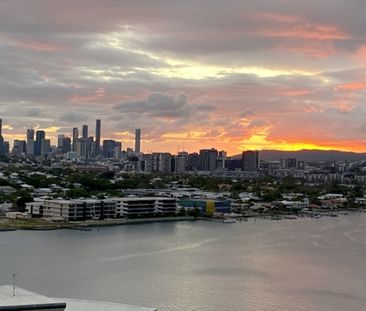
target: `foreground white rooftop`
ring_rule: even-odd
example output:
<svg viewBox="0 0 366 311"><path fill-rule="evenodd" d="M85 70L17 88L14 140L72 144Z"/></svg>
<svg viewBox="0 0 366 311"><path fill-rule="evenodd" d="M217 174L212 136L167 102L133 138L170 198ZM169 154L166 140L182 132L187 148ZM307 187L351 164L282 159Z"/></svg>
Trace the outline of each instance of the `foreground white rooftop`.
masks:
<svg viewBox="0 0 366 311"><path fill-rule="evenodd" d="M93 311L148 311L156 311L156 309L129 305L121 304L106 302L97 302L95 301L81 300L65 299L67 307L66 307L65 311L86 311L84 310Z"/></svg>
<svg viewBox="0 0 366 311"><path fill-rule="evenodd" d="M49 298L41 295L36 294L26 290L16 287L14 291L15 295L13 295L13 286L5 285L0 287L0 310L5 310L10 307L14 307L14 309L14 310L18 310L15 307L35 306L58 305L62 311L65 306L65 301L58 299Z"/></svg>
<svg viewBox="0 0 366 311"><path fill-rule="evenodd" d="M115 303L71 299L51 298L41 295L16 287L15 290L15 294L13 297L13 286L8 285L0 286L0 310L41 310L48 306L54 308L51 310L80 311L86 311L84 310L93 311L156 311L156 309ZM32 307L38 307L36 308L30 308Z"/></svg>

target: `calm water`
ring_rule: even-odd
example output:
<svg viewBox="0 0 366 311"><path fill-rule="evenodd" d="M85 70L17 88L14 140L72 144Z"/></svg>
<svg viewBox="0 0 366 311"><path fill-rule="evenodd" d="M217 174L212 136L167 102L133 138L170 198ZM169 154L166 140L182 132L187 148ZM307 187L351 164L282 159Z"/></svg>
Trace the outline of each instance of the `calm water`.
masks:
<svg viewBox="0 0 366 311"><path fill-rule="evenodd" d="M174 223L125 226L101 229L90 232L59 230L47 232L35 232L21 231L0 233L0 283L11 283L11 273L17 272L17 285L50 296L103 300L157 307L159 311L190 310L210 311L235 310L255 311L288 310L345 311L366 310L366 214L356 214L334 218L306 219L275 221L261 220L230 224L223 224L203 222L189 223Z"/></svg>

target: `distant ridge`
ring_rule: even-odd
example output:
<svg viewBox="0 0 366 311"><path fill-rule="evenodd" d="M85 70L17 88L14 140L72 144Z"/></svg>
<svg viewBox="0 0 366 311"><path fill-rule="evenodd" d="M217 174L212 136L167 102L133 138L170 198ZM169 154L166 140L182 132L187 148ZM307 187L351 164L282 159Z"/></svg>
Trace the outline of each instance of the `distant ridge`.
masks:
<svg viewBox="0 0 366 311"><path fill-rule="evenodd" d="M329 150L309 150L289 151L267 150L261 150L260 153L260 159L265 160L279 160L282 158L294 157L301 161L310 162L315 162L338 161L359 161L366 160L366 153L347 152L343 151ZM241 155L236 155L230 158L241 158Z"/></svg>

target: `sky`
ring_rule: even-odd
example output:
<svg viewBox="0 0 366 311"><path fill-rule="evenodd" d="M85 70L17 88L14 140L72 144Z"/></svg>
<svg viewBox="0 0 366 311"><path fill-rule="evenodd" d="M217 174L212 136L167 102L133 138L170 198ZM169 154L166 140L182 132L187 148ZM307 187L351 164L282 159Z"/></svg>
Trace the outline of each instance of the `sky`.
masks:
<svg viewBox="0 0 366 311"><path fill-rule="evenodd" d="M0 117L4 122L3 135L7 140L24 139L27 128L44 129L54 143L58 134L71 135L72 127L88 124L91 132L95 127L95 119L102 119L102 135L104 139L115 139L123 142L123 148L132 147L135 128L142 128L142 152L168 151L174 153L181 150L192 151L214 147L234 155L249 149L275 149L288 150L311 149L334 149L360 152L366 150L366 0L247 0L44 0L0 0Z"/></svg>

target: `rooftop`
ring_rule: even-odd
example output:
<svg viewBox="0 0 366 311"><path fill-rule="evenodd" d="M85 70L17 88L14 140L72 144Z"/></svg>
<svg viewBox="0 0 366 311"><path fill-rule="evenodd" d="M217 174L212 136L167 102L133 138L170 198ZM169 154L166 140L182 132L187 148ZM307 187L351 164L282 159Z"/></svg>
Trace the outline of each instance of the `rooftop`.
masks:
<svg viewBox="0 0 366 311"><path fill-rule="evenodd" d="M99 302L84 300L80 300L66 299L67 309L66 307L65 311L82 311L86 310L91 311L156 311L156 309L154 308L148 308L136 306L121 304L105 302Z"/></svg>
<svg viewBox="0 0 366 311"><path fill-rule="evenodd" d="M40 309L45 309L45 307L52 307L56 310L57 309L64 310L65 306L65 301L58 299L49 298L41 295L36 294L26 290L19 288L15 288L15 295L13 295L13 286L6 285L4 286L0 286L0 310L10 310L8 309L17 310L31 310L31 308L36 306Z"/></svg>
<svg viewBox="0 0 366 311"><path fill-rule="evenodd" d="M16 287L15 290L15 296L13 296L13 286L8 285L0 286L0 310L40 310L45 309L49 310L51 306L53 310L78 311L88 310L89 311L156 311L156 309L115 303L90 301L86 300L67 299L51 298L44 296Z"/></svg>

